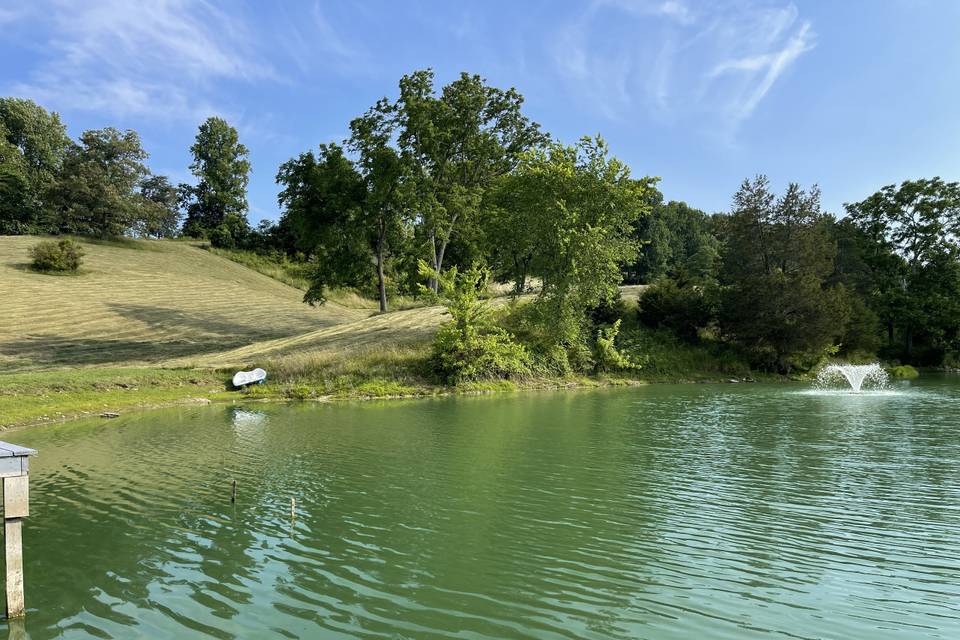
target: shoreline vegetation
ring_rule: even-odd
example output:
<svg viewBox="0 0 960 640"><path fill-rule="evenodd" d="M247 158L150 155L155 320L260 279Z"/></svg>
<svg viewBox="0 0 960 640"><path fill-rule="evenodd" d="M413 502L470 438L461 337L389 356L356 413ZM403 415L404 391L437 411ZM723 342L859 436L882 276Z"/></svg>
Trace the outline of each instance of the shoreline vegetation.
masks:
<svg viewBox="0 0 960 640"><path fill-rule="evenodd" d="M446 385L414 377L398 368L397 375L379 375L356 368L352 374L274 381L240 390L228 389L231 370L132 368L62 370L0 375L0 430L22 428L94 417L113 417L124 412L149 410L183 405L220 403L373 400L407 399L459 395L478 395L541 390L582 389L667 383L743 383L761 381L784 381L786 377L769 374L740 379L721 375L627 377L616 375L527 378L522 380L504 380Z"/></svg>
<svg viewBox="0 0 960 640"><path fill-rule="evenodd" d="M231 369L121 367L60 370L0 375L0 430L16 429L97 417L114 417L118 414L187 405L257 402L332 402L337 401L411 399L458 395L479 395L548 390L576 390L661 384L755 383L797 382L813 379L811 375L795 376L753 372L741 377L719 371L688 370L638 372L632 375L610 374L561 377L532 377L516 380L496 380L449 385L437 383L416 372L424 366L429 349L425 346L391 351L390 355L363 354L337 362L322 358L312 371L281 372L281 379L237 390L230 386ZM893 378L913 379L921 375L916 369L908 365L886 367Z"/></svg>

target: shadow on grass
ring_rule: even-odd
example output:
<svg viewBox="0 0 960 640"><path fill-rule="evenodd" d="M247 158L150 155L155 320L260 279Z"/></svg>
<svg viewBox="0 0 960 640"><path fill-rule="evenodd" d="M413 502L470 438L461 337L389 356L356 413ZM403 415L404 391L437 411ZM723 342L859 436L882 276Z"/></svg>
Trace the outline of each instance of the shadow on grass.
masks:
<svg viewBox="0 0 960 640"><path fill-rule="evenodd" d="M40 275L60 276L69 277L79 277L89 272L83 268L76 271L65 271L43 270L34 268L31 263L8 263L4 266L18 271Z"/></svg>
<svg viewBox="0 0 960 640"><path fill-rule="evenodd" d="M111 304L109 308L130 323L118 322L118 333L134 323L145 324L154 332L163 336L158 338L128 339L108 337L80 338L52 335L32 336L0 344L0 355L41 367L99 365L111 363L152 362L219 352L244 346L254 342L290 336L294 331L289 327L274 326L269 323L257 324L231 321L219 315L198 313L149 305Z"/></svg>

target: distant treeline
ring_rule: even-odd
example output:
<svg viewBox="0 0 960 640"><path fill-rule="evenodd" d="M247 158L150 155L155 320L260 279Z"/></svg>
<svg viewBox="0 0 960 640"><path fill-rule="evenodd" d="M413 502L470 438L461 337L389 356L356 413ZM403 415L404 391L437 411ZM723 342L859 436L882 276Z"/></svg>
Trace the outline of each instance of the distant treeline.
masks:
<svg viewBox="0 0 960 640"><path fill-rule="evenodd" d="M763 175L746 180L734 195L731 211L709 215L682 202L665 202L653 177L634 177L599 138L584 138L572 146L557 142L524 114L522 95L466 73L438 90L429 69L402 77L395 98L383 98L351 122L348 140L325 143L282 164L278 171L280 219L251 228L247 220L248 152L226 120L212 117L201 125L192 148L194 184L175 184L149 171L138 134L110 128L83 132L77 142L69 139L58 116L25 99L0 98L0 233L203 238L215 246L249 250L309 265L310 284L305 301L321 304L329 287L352 287L379 298L383 312L395 295L432 295L465 307L461 332L446 339L500 343L512 340L527 350L520 360L552 363L563 371L596 368L616 337L618 284L651 284L641 298L639 320L693 343L723 343L739 350L756 367L784 372L807 368L831 356L888 358L932 365L960 363L960 186L934 177L888 186L847 207L842 219L821 211L818 188L791 184L778 196ZM457 282L479 287L489 278L511 285L518 295L536 286L535 304L492 327L481 324L471 339L470 293ZM614 358L612 366L631 366Z"/></svg>

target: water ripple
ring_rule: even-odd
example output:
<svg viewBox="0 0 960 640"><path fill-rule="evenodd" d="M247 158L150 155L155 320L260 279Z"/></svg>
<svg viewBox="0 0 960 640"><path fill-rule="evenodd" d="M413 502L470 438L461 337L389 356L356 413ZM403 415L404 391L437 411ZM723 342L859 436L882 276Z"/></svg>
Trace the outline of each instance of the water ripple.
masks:
<svg viewBox="0 0 960 640"><path fill-rule="evenodd" d="M237 409L218 407L170 410L113 420L60 425L12 434L10 440L41 450L32 468L32 513L25 530L30 637L397 638L849 638L960 638L960 385L945 379L861 396L774 386L665 386L629 390L345 406L290 405ZM238 482L237 502L229 502L232 481Z"/></svg>

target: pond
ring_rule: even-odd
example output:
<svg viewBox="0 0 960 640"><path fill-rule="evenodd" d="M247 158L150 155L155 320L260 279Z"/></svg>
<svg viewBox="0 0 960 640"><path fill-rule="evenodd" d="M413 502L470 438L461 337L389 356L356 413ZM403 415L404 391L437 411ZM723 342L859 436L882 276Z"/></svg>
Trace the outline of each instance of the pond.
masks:
<svg viewBox="0 0 960 640"><path fill-rule="evenodd" d="M662 385L624 389L370 403L221 406L180 408L10 432L3 438L41 451L31 464L31 514L24 526L27 632L31 638L506 638L960 638L960 380L930 377L861 396L811 392L806 385ZM231 503L231 482L237 479L237 502Z"/></svg>

